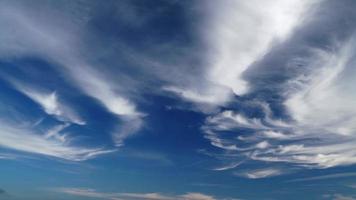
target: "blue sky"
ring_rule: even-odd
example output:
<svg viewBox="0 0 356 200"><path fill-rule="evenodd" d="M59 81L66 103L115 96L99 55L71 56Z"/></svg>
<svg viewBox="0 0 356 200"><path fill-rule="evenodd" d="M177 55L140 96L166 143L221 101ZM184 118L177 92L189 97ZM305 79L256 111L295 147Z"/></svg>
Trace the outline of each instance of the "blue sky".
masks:
<svg viewBox="0 0 356 200"><path fill-rule="evenodd" d="M277 0L273 1L249 0L194 1L158 0L85 1L81 0L62 1L46 0L0 0L0 199L11 200L78 200L82 199L105 200L280 200L289 199L356 200L356 92L355 88L356 62L356 2L352 0Z"/></svg>

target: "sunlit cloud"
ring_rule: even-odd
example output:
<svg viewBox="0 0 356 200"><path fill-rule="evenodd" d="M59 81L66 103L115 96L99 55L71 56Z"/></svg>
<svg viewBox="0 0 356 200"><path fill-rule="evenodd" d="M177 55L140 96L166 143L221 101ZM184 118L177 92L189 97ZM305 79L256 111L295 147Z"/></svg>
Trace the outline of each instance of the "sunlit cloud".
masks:
<svg viewBox="0 0 356 200"><path fill-rule="evenodd" d="M294 0L286 1L275 1L271 2L251 1L245 2L228 0L223 2L210 1L207 5L208 14L206 23L209 31L201 30L209 45L211 52L208 59L210 64L210 69L207 76L214 82L232 89L235 94L244 94L248 89L248 84L243 78L243 74L248 67L263 57L275 42L281 42L289 36L291 32L303 19L303 17L311 1L298 1Z"/></svg>

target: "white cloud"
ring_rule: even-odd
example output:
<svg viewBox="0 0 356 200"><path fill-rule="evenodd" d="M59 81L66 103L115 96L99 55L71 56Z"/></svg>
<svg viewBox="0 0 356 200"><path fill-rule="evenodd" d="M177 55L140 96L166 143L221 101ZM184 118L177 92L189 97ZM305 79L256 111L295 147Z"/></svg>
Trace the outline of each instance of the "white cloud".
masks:
<svg viewBox="0 0 356 200"><path fill-rule="evenodd" d="M209 140L210 140L211 145L212 145L219 148L230 151L240 150L233 142L233 141L226 139L220 139L220 136L216 133L209 130L205 130L205 135L204 137Z"/></svg>
<svg viewBox="0 0 356 200"><path fill-rule="evenodd" d="M199 193L188 193L184 195L181 195L182 200L214 200L216 199L211 196L206 195Z"/></svg>
<svg viewBox="0 0 356 200"><path fill-rule="evenodd" d="M245 172L241 173L235 173L235 175L240 176L242 176L251 179L259 179L264 178L271 177L279 175L280 175L284 172L282 170L273 168L265 168L267 169L262 169L250 171Z"/></svg>
<svg viewBox="0 0 356 200"><path fill-rule="evenodd" d="M127 99L121 96L117 93L113 87L115 84L109 80L102 74L96 70L87 66L86 67L84 63L80 66L70 65L70 63L63 63L65 68L70 72L69 76L73 78L73 79L84 92L90 96L98 100L106 109L114 114L118 115L139 116L143 114L137 112L134 104Z"/></svg>
<svg viewBox="0 0 356 200"><path fill-rule="evenodd" d="M325 180L341 178L348 177L352 177L356 176L356 173L348 172L350 173L340 173L332 174L317 176L302 178L294 179L288 182L297 182L308 181L321 180Z"/></svg>
<svg viewBox="0 0 356 200"><path fill-rule="evenodd" d="M106 199L111 200L120 200L118 199L127 200L215 200L215 198L211 196L199 193L189 193L181 195L175 196L161 195L163 194L157 193L109 193L99 192L95 190L91 189L75 188L62 188L58 189L55 189L55 191L72 195L77 196L89 197Z"/></svg>
<svg viewBox="0 0 356 200"><path fill-rule="evenodd" d="M281 132L282 131L274 130L266 130L268 131L264 131L262 132L263 136L267 137L265 138L276 139L282 140L285 139L291 139L292 136L287 135Z"/></svg>
<svg viewBox="0 0 356 200"><path fill-rule="evenodd" d="M112 197L112 194L101 193L94 191L96 190L91 189L73 188L63 188L56 190L56 191L68 194L77 196L81 196L93 198L99 198L106 199L115 200L115 197Z"/></svg>
<svg viewBox="0 0 356 200"><path fill-rule="evenodd" d="M351 141L347 143L339 141L335 141L336 144L330 144L318 145L314 144L307 146L303 144L295 145L281 145L268 149L268 151L255 151L252 157L253 159L265 161L286 162L300 164L298 165L314 168L326 168L338 166L343 165L350 165L356 163L356 152L354 148L355 141Z"/></svg>
<svg viewBox="0 0 356 200"><path fill-rule="evenodd" d="M203 128L212 145L230 152L242 151L250 159L272 162L286 162L301 166L323 168L356 163L355 137L356 123L355 92L354 88L356 72L353 68L355 61L355 41L352 39L343 43L332 44L326 49L308 49L305 54L313 54L306 61L307 65L303 74L280 88L285 89L286 107L292 120L287 123L273 117L272 112L267 103L259 103L265 117L251 117L233 110L228 110L209 116ZM186 100L199 104L223 105L234 97L233 93L244 94L249 88L243 77L243 73L252 65L265 56L273 46L286 40L306 15L309 6L316 1L285 0L267 1L225 1L208 1L206 8L207 15L201 32L208 51L205 62L206 66L197 80L181 85L175 85L178 79L171 82L161 89L174 93ZM123 92L123 87L129 87L126 82L114 80L88 58L86 48L81 43L79 26L64 16L58 16L45 9L42 16L24 7L7 6L0 2L0 25L3 29L0 39L0 58L12 58L18 56L38 56L60 67L62 75L85 94L95 99L105 108L125 123L114 131L113 138L118 146L122 145L125 138L140 130L144 123L142 114L127 93ZM63 104L55 92L40 92L26 87L22 92L42 106L45 112L62 120L80 124L84 122L72 111ZM42 139L46 144L64 142L65 138L57 130L47 133L47 138ZM229 138L219 132L236 130L237 129L247 129L254 134L249 136ZM28 140L32 142L29 146L20 146L27 151L41 151L32 149L34 141ZM64 152L74 150L60 143L60 147L65 147ZM65 157L56 151L49 154L59 157ZM31 133L31 139L38 137ZM246 142L243 147L242 142Z"/></svg>
<svg viewBox="0 0 356 200"><path fill-rule="evenodd" d="M143 124L143 117L146 115L136 110L135 104L116 92L115 83L111 82L93 68L86 67L83 65L74 67L64 62L64 66L69 72L69 77L70 75L76 84L88 95L94 98L100 102L107 110L115 115L120 118L122 122L121 127L113 131L113 138L116 146L122 146L124 139L136 133L142 128Z"/></svg>
<svg viewBox="0 0 356 200"><path fill-rule="evenodd" d="M232 111L226 111L207 118L206 124L203 128L207 137L214 146L230 151L244 151L244 155L250 159L267 162L284 162L299 166L311 168L326 168L344 165L356 164L356 151L354 147L356 139L356 111L355 107L356 97L354 89L356 72L353 67L355 63L355 38L352 38L343 42L335 42L332 49L320 49L310 48L306 65L303 69L303 73L283 86L283 92L286 98L285 105L292 119L287 123L273 119L270 108L264 104L260 104L260 108L265 113L265 117L251 118ZM252 130L252 136L227 137L221 132L226 131L233 132L240 128L247 128ZM245 148L238 147L249 145Z"/></svg>
<svg viewBox="0 0 356 200"><path fill-rule="evenodd" d="M17 128L9 124L2 122L0 126L0 146L11 149L24 152L43 155L53 157L74 161L81 161L89 159L94 158L102 154L112 153L115 150L111 150L100 148L90 148L80 147L63 143L63 142L53 139L47 138L38 134L34 133L33 131L22 128Z"/></svg>
<svg viewBox="0 0 356 200"><path fill-rule="evenodd" d="M352 196L348 196L340 194L334 194L333 196L333 200L356 200L356 198Z"/></svg>
<svg viewBox="0 0 356 200"><path fill-rule="evenodd" d="M216 168L215 168L212 170L219 171L223 171L233 169L239 166L239 164L240 166L242 162L238 162L236 163L231 163L231 164Z"/></svg>
<svg viewBox="0 0 356 200"><path fill-rule="evenodd" d="M258 149L265 149L271 146L270 145L267 141L262 141L258 143L254 146Z"/></svg>
<svg viewBox="0 0 356 200"><path fill-rule="evenodd" d="M248 89L248 85L243 79L242 74L249 66L263 57L274 42L280 42L287 38L296 25L301 22L302 18L305 14L306 10L312 1L289 0L265 1L251 0L253 1L237 1L227 0L225 1L210 1L207 5L207 21L204 28L201 32L206 40L211 53L207 57L210 69L207 74L209 80L219 85L225 86L232 89L235 94L244 94Z"/></svg>
<svg viewBox="0 0 356 200"><path fill-rule="evenodd" d="M0 155L0 159L13 160L17 159L18 156L14 154L2 153Z"/></svg>
<svg viewBox="0 0 356 200"><path fill-rule="evenodd" d="M255 104L265 110L265 118L250 118L244 115L239 113L232 110L226 110L211 116L207 117L205 123L202 127L202 129L205 133L205 138L209 139L212 145L226 150L233 151L252 151L256 149L267 149L271 146L267 140L259 141L262 139L268 139L271 135L271 133L276 133L275 129L279 130L279 129L283 130L290 126L290 125L277 119L272 119L270 115L270 111L266 105L259 102L260 103ZM255 135L247 136L239 136L232 139L228 138L224 138L224 133L220 133L226 131L233 132L241 128L244 129L249 129L257 133ZM238 140L243 141L253 141L258 142L248 147L238 147ZM282 139L287 139L287 134L286 136ZM288 138L293 136L288 135ZM272 135L275 137L276 134ZM273 138L276 139L281 139L279 138ZM268 134L266 137L266 133Z"/></svg>
<svg viewBox="0 0 356 200"><path fill-rule="evenodd" d="M73 109L66 105L65 105L58 100L58 96L56 92L48 92L50 93L36 91L35 89L23 86L18 83L12 81L17 89L21 92L40 105L47 114L50 115L54 116L60 121L73 123L81 125L85 125L85 121L80 118L77 113L74 112Z"/></svg>
<svg viewBox="0 0 356 200"><path fill-rule="evenodd" d="M122 193L118 194L119 197L123 197L133 199L140 199L157 200L169 200L174 199L171 197L162 195L158 193L146 193L142 194L138 193Z"/></svg>
<svg viewBox="0 0 356 200"><path fill-rule="evenodd" d="M319 0L311 1L291 0L261 1L256 0L248 1L242 1L225 0L221 1L207 1L204 6L202 25L198 28L198 33L202 39L204 56L203 57L205 66L202 71L202 75L195 76L182 86L170 85L163 87L163 90L174 93L179 96L184 100L200 105L199 109L203 110L204 106L208 105L223 106L234 98L234 94L240 95L248 92L248 84L243 78L243 73L255 62L259 61L275 43L279 43L285 40L306 15L308 9L312 4ZM189 71L185 74L189 75Z"/></svg>
<svg viewBox="0 0 356 200"><path fill-rule="evenodd" d="M58 140L63 143L64 143L68 142L68 138L66 137L69 135L64 134L60 134L61 130L62 131L70 125L68 124L62 124L58 125L54 127L47 131L45 135L44 136L46 139L51 138L57 139Z"/></svg>
<svg viewBox="0 0 356 200"><path fill-rule="evenodd" d="M213 88L213 86L212 86L208 89L211 91L200 91L196 91L192 89L184 89L174 86L166 86L162 88L165 92L166 91L174 93L179 96L183 99L187 101L193 102L199 104L204 104L221 105L225 104L232 96L231 92L227 89L222 87L218 88L219 87Z"/></svg>
<svg viewBox="0 0 356 200"><path fill-rule="evenodd" d="M83 56L84 52L88 51L82 41L81 37L82 35L81 28L84 22L77 22L69 17L50 9L43 9L41 13L36 12L31 6L23 6L13 3L0 3L0 25L4 31L0 37L0 56L6 59L21 56L37 56L57 66L57 70L61 72L65 80L71 82L86 94L94 98L108 110L119 118L123 117L132 119L136 118L134 126L136 127L130 130L139 131L138 125L142 123L142 118L143 114L136 109L136 105L125 96L128 96L119 90L127 86L125 83L118 84L108 77L98 69L101 66L93 66L90 62L88 57ZM74 121L77 123L84 123L74 117L74 113L70 112L68 108L64 112L64 106L59 103L55 92L51 93L43 93L26 89L22 91L32 99L41 105L47 113L62 118ZM122 132L115 130L112 137L116 138L119 137L121 142L125 138L117 134L128 136L135 132ZM141 120L141 123L136 122Z"/></svg>
<svg viewBox="0 0 356 200"><path fill-rule="evenodd" d="M356 102L356 94L353 89L356 82L352 77L356 74L355 70L352 70L354 64L355 48L354 49L355 40L351 39L341 44L336 44L337 51L315 50L314 62L309 64L311 69L308 75L303 75L303 78L298 77L293 81L291 81L291 87L298 85L300 89L296 92L292 91L290 97L285 103L292 117L298 122L299 126L314 127L322 129L326 132L331 132L342 135L348 135L353 134L356 129L356 117L355 119L356 109L354 106Z"/></svg>
<svg viewBox="0 0 356 200"><path fill-rule="evenodd" d="M142 118L141 117L133 116L123 116L121 117L122 121L120 126L116 131L118 132L113 134L113 138L117 146L122 146L124 143L124 139L139 131L142 127L144 123Z"/></svg>
<svg viewBox="0 0 356 200"><path fill-rule="evenodd" d="M353 69L356 49L354 47L355 41L353 36L350 40L335 44L335 51L321 50L315 50L313 62L309 63L310 71L308 75L303 75L303 81L299 81L301 78L291 82L292 86L298 85L297 92L293 91L286 102L286 106L294 120L296 120L295 133L301 135L305 138L311 137L323 139L318 143L303 145L298 148L288 148L292 145L281 146L276 152L285 157L290 161L304 163L321 167L331 167L341 165L347 165L356 163L356 152L354 148L356 132L356 110L354 106L356 102L356 96L353 88L356 83L354 77L356 73Z"/></svg>
<svg viewBox="0 0 356 200"><path fill-rule="evenodd" d="M207 127L203 127L203 129L209 129L213 128L215 130L219 130L221 131L226 130L230 130L236 128L247 128L258 129L262 129L262 130L267 128L262 122L261 120L257 118L253 118L251 119L241 114L235 112L231 110L227 110L212 116L208 117L206 120Z"/></svg>

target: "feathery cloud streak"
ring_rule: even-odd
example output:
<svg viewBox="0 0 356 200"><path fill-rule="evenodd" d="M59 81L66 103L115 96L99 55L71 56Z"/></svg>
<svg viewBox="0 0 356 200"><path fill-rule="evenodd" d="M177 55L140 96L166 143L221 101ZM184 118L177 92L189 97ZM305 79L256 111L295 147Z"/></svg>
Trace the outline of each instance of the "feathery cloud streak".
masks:
<svg viewBox="0 0 356 200"><path fill-rule="evenodd" d="M37 134L30 130L23 128L18 128L6 122L2 122L0 126L0 146L6 148L28 153L37 154L68 160L73 161L81 161L91 159L103 154L114 152L114 150L110 150L102 148L90 148L75 146L69 144L65 141L50 137ZM4 157L8 160L8 155Z"/></svg>
<svg viewBox="0 0 356 200"><path fill-rule="evenodd" d="M122 125L128 127L129 123L133 122L132 128L123 128L124 131L113 131L113 136L118 144L122 144L123 140L130 135L137 131L142 124L142 114L136 110L135 104L126 98L123 93L118 92L118 85L112 81L89 62L88 58L81 56L86 50L82 44L81 35L81 29L86 23L81 21L78 23L69 17L53 11L49 8L43 10L42 14L47 16L44 18L34 10L32 6L25 7L15 3L11 4L3 3L0 24L3 28L4 32L0 38L3 42L0 46L0 56L7 59L20 56L37 56L62 68L57 69L76 87L102 104L107 110L115 115L119 118L124 117L126 124ZM56 93L43 94L20 86L19 90L41 105L48 114L53 115L64 120L68 120L80 124L84 123L73 114L69 109L58 103ZM11 30L17 30L15 33Z"/></svg>
<svg viewBox="0 0 356 200"><path fill-rule="evenodd" d="M79 196L98 198L113 200L125 199L126 200L181 200L215 200L215 198L211 196L199 193L189 193L182 195L174 196L170 196L164 195L157 193L110 193L96 192L98 191L92 189L70 188L63 188L56 190L56 191L72 195Z"/></svg>
<svg viewBox="0 0 356 200"><path fill-rule="evenodd" d="M249 70L249 77L245 79L254 87L248 95L247 100L241 99L237 108L225 109L218 113L208 117L202 129L206 134L206 138L210 140L212 145L225 150L227 154L236 155L235 158L242 159L246 157L252 160L274 163L283 162L299 167L316 168L326 168L343 165L356 164L355 137L355 99L354 80L355 72L353 68L356 56L354 28L347 25L341 29L332 29L329 36L324 36L324 43L309 43L321 31L313 27L328 23L335 23L353 15L351 10L344 8L346 14L332 15L310 21L299 26L297 30L289 33L290 37L285 41L280 41L277 47L269 49L262 59L254 64L254 68ZM314 14L333 8L331 2L322 2ZM261 114L257 116L252 116L248 113L248 109L256 110ZM276 112L276 107L282 108L282 111ZM274 81L276 76L283 81ZM295 50L289 50L289 46L294 46ZM270 100L273 95L277 97L272 101ZM282 50L287 52L281 56Z"/></svg>

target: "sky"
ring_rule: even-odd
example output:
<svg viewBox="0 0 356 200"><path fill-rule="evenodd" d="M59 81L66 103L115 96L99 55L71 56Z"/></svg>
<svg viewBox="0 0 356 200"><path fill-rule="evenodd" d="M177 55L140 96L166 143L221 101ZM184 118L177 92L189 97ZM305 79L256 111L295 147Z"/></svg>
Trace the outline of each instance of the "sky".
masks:
<svg viewBox="0 0 356 200"><path fill-rule="evenodd" d="M22 0L0 0L0 200L272 200L297 200L304 199L327 200L356 200L356 29L356 0L218 0Z"/></svg>

